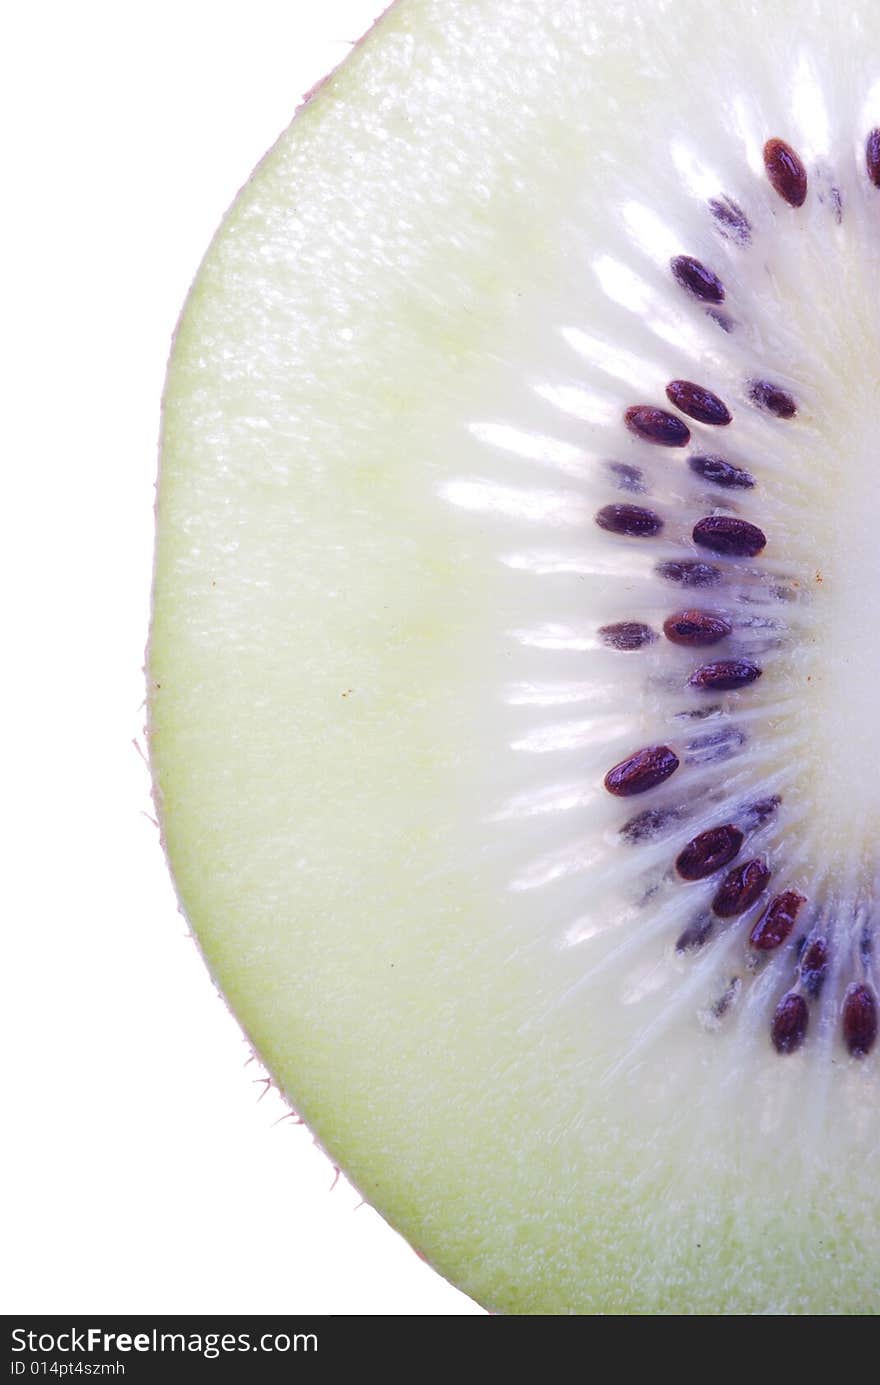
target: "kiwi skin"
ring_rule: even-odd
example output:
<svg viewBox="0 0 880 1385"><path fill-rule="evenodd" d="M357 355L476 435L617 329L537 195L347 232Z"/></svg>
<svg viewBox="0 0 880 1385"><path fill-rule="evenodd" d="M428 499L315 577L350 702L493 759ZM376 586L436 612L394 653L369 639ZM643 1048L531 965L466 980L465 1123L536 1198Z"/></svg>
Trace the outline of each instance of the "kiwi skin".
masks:
<svg viewBox="0 0 880 1385"><path fill-rule="evenodd" d="M610 1031L558 1001L571 984L557 951L535 944L536 918L517 902L496 922L511 872L501 853L477 870L468 801L486 802L487 759L460 748L479 744L503 755L506 740L486 709L475 717L449 682L449 669L465 667L478 686L498 681L497 613L516 609L520 590L455 512L437 510L386 446L401 400L416 401L416 424L404 422L400 453L418 436L427 469L442 482L446 444L461 445L443 408L462 397L457 371L498 334L520 348L525 325L498 282L526 282L537 248L528 235L475 257L465 297L478 303L476 335L456 279L464 264L426 258L447 292L415 305L392 278L386 320L405 323L405 351L380 331L369 340L371 392L315 324L314 297L271 333L275 349L294 325L322 348L339 407L319 385L304 428L313 446L299 455L295 558L268 456L255 432L246 461L223 448L238 508L235 554L210 491L218 457L206 443L205 386L221 401L229 439L245 416L231 371L206 343L235 340L236 357L265 370L269 353L250 305L254 288L275 289L232 244L284 198L282 184L321 185L323 159L363 93L402 84L390 50L424 22L431 52L477 126L493 121L455 77L460 36L495 44L510 73L540 21L515 17L502 37L495 4L446 8L461 26L447 43L429 21L440 9L414 0L389 14L372 39L305 110L299 133L281 145L237 207L204 266L181 324L167 392L151 677L151 735L159 805L173 870L212 971L269 1067L364 1191L447 1272L490 1304L512 1311L866 1311L864 1266L875 1257L862 1145L837 1089L826 1149L804 1151L797 1137L803 1073L777 1076L758 1053L753 1069L779 1109L771 1140L756 1152L753 1135L768 1111L748 1106L744 1124L700 1097L731 1075L728 1045L707 1057L676 1041L674 1076L649 1053L647 1090L628 1069L603 1082L626 1038L624 1015L613 1011ZM381 457L366 444L357 457L362 474L327 483L331 460L373 430L386 441ZM331 700L327 668L343 661L346 685L370 689L348 723ZM610 16L602 82L626 88L625 36ZM341 583L348 603L330 652L315 614ZM305 300L316 293L312 256L322 228L309 223L298 263ZM375 215L382 172L366 159L358 187ZM502 176L485 138L470 152L474 174ZM550 7L567 21L585 46L587 8ZM254 579L269 573L278 598L268 611L254 600ZM307 786L294 818L274 776ZM181 539L185 515L198 520L205 559ZM321 686L291 709L284 690L302 685L305 672ZM282 349L286 377L303 380L303 362L289 343ZM253 709L267 700L282 711L271 734ZM381 551L362 530L365 512L382 528ZM349 533L339 514L342 496L361 522ZM291 875L291 833L309 880ZM319 305L347 283L323 277ZM414 516L427 536L417 554L410 543ZM546 171L539 182L549 204L560 191ZM663 1120L659 1094L676 1109L676 1130ZM328 536L345 539L343 555L328 559ZM419 383L427 369L437 392L428 402ZM249 499L253 483L273 500L268 508ZM416 201L419 225L428 244L430 219ZM399 648L384 639L389 626L405 632ZM550 123L574 90L555 94ZM417 763L393 746L427 748ZM286 648L291 621L299 634L296 652ZM495 134L510 124L499 100ZM425 1068L426 1048L443 1058ZM835 1276L820 1262L836 1255Z"/></svg>

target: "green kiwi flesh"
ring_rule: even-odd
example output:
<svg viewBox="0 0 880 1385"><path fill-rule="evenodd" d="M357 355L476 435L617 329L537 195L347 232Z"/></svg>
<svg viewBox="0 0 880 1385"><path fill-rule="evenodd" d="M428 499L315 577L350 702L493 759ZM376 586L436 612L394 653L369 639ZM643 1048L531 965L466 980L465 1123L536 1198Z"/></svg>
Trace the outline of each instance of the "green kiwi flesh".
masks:
<svg viewBox="0 0 880 1385"><path fill-rule="evenodd" d="M874 1314L880 1247L875 929L880 811L875 457L876 260L880 223L880 13L869 3L596 3L586 0L400 0L301 112L240 195L203 262L176 332L164 403L153 620L148 658L150 747L163 837L182 905L215 980L277 1084L363 1194L441 1272L492 1310L510 1313Z"/></svg>

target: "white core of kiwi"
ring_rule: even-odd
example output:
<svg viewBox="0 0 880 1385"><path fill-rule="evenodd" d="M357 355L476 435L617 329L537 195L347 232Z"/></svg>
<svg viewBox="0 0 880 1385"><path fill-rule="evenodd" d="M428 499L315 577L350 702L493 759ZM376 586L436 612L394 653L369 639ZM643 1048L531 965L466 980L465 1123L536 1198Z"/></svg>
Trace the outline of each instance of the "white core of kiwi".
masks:
<svg viewBox="0 0 880 1385"><path fill-rule="evenodd" d="M875 384L880 348L874 310L880 195L865 173L864 138L879 121L880 16L869 3L700 4L399 0L260 165L207 253L177 331L165 398L153 625L149 657L151 750L164 837L181 900L215 979L278 1083L365 1195L441 1270L491 1308L513 1312L873 1313L880 1216L877 1052L851 1058L841 1039L841 1006L852 983L872 984L880 739L877 727ZM748 819L745 856L767 859L772 881L749 913L714 924L702 947L676 946L694 917L709 915L721 875L683 882L674 862L697 831ZM641 402L669 410L667 383L694 380L726 401L734 420L722 429L694 423L688 449L647 444L624 427L625 410ZM769 1038L776 1006L794 986L807 934L829 941L828 971L798 1051L780 1055ZM670 745L681 762L670 780L625 802L606 791L605 774L641 746ZM661 637L664 618L690 606L723 608L735 629L723 647L684 650ZM768 542L756 556L720 557L693 547L693 525L718 514L758 524ZM758 956L748 935L777 888L807 901L787 943ZM770 137L797 149L810 181L804 206L792 207L770 185L761 153ZM762 666L756 683L716 695L687 686L693 669L730 651ZM691 255L723 281L729 332L669 272L676 256ZM595 513L615 503L644 505L664 518L662 534L631 539L598 528ZM750 471L753 488L719 490L687 466L698 446ZM718 565L722 582L689 590L658 576L658 564L686 560ZM618 621L645 621L659 637L640 650L612 649L599 632ZM749 220L749 245L720 233L710 199L731 198ZM786 421L754 405L755 379L791 392L798 413ZM662 829L628 841L626 822L648 808L671 812ZM639 470L645 492L623 491L609 461Z"/></svg>

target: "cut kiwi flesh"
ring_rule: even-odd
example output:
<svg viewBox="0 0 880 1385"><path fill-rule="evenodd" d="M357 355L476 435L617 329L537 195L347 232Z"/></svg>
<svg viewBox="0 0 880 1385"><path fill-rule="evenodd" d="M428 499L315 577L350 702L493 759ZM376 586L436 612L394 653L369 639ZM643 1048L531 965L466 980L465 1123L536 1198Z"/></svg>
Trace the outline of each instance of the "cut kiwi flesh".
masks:
<svg viewBox="0 0 880 1385"><path fill-rule="evenodd" d="M876 251L880 238L880 12L808 2L594 5L584 0L400 0L303 111L240 195L202 265L177 333L166 389L149 677L151 750L164 837L182 903L215 979L274 1078L363 1194L441 1271L491 1309L519 1313L875 1313L880 1262L876 951L880 777L876 458Z"/></svg>

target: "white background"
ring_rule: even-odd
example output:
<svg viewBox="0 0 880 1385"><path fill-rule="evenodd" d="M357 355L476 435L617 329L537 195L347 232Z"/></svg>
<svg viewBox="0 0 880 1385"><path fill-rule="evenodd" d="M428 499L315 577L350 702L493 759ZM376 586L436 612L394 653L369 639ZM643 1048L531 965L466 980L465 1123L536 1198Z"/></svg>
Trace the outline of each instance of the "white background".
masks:
<svg viewBox="0 0 880 1385"><path fill-rule="evenodd" d="M458 1314L481 1311L438 1277L342 1182L264 1083L237 1028L213 990L176 906L152 821L143 746L143 655L148 619L158 408L170 335L189 283L223 211L310 86L341 59L381 6L381 0L151 0L149 6L84 0L14 6L4 21L0 82L4 140L2 212L2 376L3 752L5 944L2 974L8 1122L4 1137L3 1312L322 1312L372 1314Z"/></svg>

